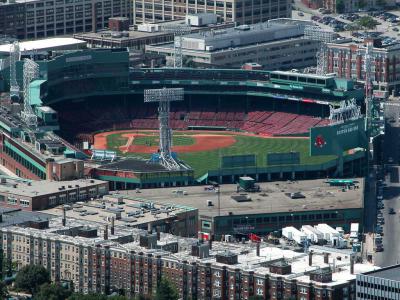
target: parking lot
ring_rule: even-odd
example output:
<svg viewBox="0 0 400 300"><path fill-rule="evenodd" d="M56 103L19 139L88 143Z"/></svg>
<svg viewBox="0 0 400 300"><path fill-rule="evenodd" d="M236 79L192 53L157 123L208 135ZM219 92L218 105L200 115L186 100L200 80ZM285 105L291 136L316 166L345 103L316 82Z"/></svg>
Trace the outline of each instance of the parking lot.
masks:
<svg viewBox="0 0 400 300"><path fill-rule="evenodd" d="M306 7L300 2L296 1L294 8L298 10L293 10L292 15L293 19L309 20L313 21L315 25L317 25L322 28L329 28L338 33L341 37L352 38L357 43L361 43L366 37L380 37L382 40L382 45L385 46L393 45L399 43L400 45L400 11L379 12L379 11L353 13L347 14L324 14L320 11L316 10L312 10ZM363 30L351 30L351 24L366 15L371 15L378 24L376 29L366 32Z"/></svg>

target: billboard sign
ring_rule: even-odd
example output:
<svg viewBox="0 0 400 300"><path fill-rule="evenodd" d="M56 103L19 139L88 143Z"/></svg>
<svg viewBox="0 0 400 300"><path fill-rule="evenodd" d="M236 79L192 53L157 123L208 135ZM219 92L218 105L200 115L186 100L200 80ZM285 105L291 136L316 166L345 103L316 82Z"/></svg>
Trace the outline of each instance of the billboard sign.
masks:
<svg viewBox="0 0 400 300"><path fill-rule="evenodd" d="M268 165L285 165L296 164L300 164L300 153L298 152L290 152L286 153L268 153L266 158L267 164Z"/></svg>
<svg viewBox="0 0 400 300"><path fill-rule="evenodd" d="M365 126L365 118L359 118L359 119L347 121L343 123L320 127L315 127L310 129L310 156L323 155L341 155L344 151L356 148L366 148L367 140Z"/></svg>

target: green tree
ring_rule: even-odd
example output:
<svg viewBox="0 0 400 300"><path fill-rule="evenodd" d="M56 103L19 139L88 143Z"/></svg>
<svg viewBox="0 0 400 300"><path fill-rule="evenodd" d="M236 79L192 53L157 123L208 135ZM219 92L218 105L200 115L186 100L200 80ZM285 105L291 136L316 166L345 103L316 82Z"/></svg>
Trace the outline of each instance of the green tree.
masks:
<svg viewBox="0 0 400 300"><path fill-rule="evenodd" d="M7 299L8 295L9 295L7 286L5 282L4 281L0 281L0 299Z"/></svg>
<svg viewBox="0 0 400 300"><path fill-rule="evenodd" d="M50 281L50 276L47 270L43 266L33 265L29 265L22 268L17 274L15 281L15 287L20 290L29 292L34 295L38 292L39 288L42 284L49 283Z"/></svg>
<svg viewBox="0 0 400 300"><path fill-rule="evenodd" d="M46 283L42 285L41 285L38 292L34 297L34 300L64 300L68 298L71 294L71 291L60 284L52 284Z"/></svg>
<svg viewBox="0 0 400 300"><path fill-rule="evenodd" d="M116 295L118 296L107 297L106 295L102 294L91 293L91 294L74 293L66 299L71 300L128 300L128 298L124 296Z"/></svg>
<svg viewBox="0 0 400 300"><path fill-rule="evenodd" d="M262 296L256 295L254 296L250 296L248 300L263 300L264 298Z"/></svg>
<svg viewBox="0 0 400 300"><path fill-rule="evenodd" d="M337 0L336 3L336 12L339 13L343 13L345 10L345 3L344 1L346 0Z"/></svg>
<svg viewBox="0 0 400 300"><path fill-rule="evenodd" d="M361 18L356 21L356 25L357 23L359 27L365 30L375 29L378 24L378 23L373 17L369 16L362 16Z"/></svg>
<svg viewBox="0 0 400 300"><path fill-rule="evenodd" d="M163 277L157 289L156 293L155 300L178 300L179 296L177 289L174 286L169 280L164 277Z"/></svg>

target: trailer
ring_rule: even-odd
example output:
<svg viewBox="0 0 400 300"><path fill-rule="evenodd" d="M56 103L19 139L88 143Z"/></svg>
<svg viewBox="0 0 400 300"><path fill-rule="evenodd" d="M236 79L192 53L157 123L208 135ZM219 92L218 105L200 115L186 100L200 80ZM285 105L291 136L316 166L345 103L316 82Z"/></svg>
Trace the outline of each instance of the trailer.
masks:
<svg viewBox="0 0 400 300"><path fill-rule="evenodd" d="M321 224L315 225L314 227L324 235L324 239L331 243L332 243L332 239L335 237L339 237L340 235L340 233L336 230L327 224L323 223Z"/></svg>
<svg viewBox="0 0 400 300"><path fill-rule="evenodd" d="M288 239L289 240L295 241L298 244L304 244L304 243L307 239L307 238L306 234L305 234L294 227L290 226L282 229L282 235Z"/></svg>
<svg viewBox="0 0 400 300"><path fill-rule="evenodd" d="M317 244L321 244L325 241L323 233L318 230L312 226L310 225L303 225L301 228L301 232L302 232L308 237L306 238L312 242L310 243Z"/></svg>
<svg viewBox="0 0 400 300"><path fill-rule="evenodd" d="M351 223L350 230L350 238L353 239L357 239L359 235L359 223Z"/></svg>

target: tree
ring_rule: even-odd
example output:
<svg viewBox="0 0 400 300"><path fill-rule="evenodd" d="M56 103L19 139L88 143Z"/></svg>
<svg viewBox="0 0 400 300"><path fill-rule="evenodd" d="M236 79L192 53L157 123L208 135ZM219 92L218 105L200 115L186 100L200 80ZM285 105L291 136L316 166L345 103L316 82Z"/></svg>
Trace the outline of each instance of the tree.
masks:
<svg viewBox="0 0 400 300"><path fill-rule="evenodd" d="M369 16L362 16L361 18L356 21L356 22L359 26L360 27L365 30L375 29L378 24L378 23L373 17Z"/></svg>
<svg viewBox="0 0 400 300"><path fill-rule="evenodd" d="M43 266L35 265L29 265L22 268L17 274L15 281L15 286L17 289L30 292L33 295L37 293L41 285L50 282L50 276L47 270Z"/></svg>
<svg viewBox="0 0 400 300"><path fill-rule="evenodd" d="M346 0L337 0L336 3L336 12L339 13L343 13L345 10L345 3L344 1Z"/></svg>
<svg viewBox="0 0 400 300"><path fill-rule="evenodd" d="M256 295L254 296L250 296L248 300L263 300L264 298L262 296Z"/></svg>
<svg viewBox="0 0 400 300"><path fill-rule="evenodd" d="M155 300L178 300L179 296L177 289L173 286L173 285L167 278L163 277L157 289L156 293Z"/></svg>
<svg viewBox="0 0 400 300"><path fill-rule="evenodd" d="M75 293L68 297L68 300L128 300L128 298L124 296L118 295L109 297L105 296L107 295L101 294L92 293L90 294Z"/></svg>
<svg viewBox="0 0 400 300"><path fill-rule="evenodd" d="M7 299L8 295L9 295L6 283L4 281L0 281L0 299Z"/></svg>
<svg viewBox="0 0 400 300"><path fill-rule="evenodd" d="M71 291L60 284L52 284L46 283L42 285L41 285L38 292L33 299L38 300L64 300L68 298L71 294Z"/></svg>

